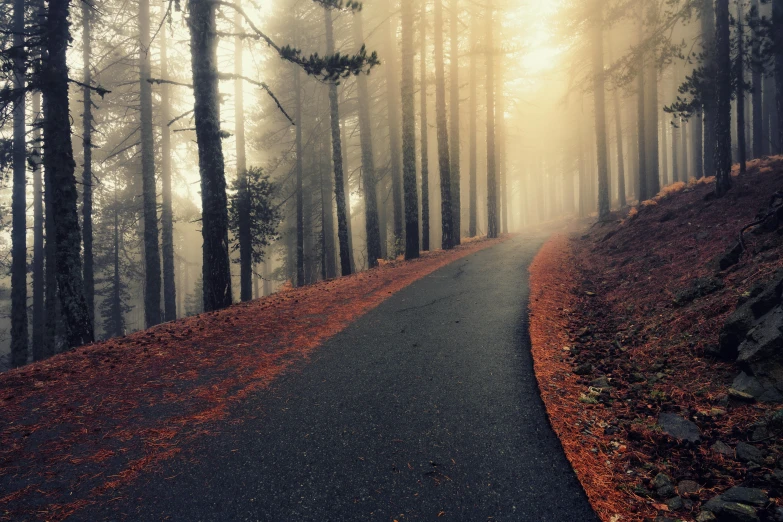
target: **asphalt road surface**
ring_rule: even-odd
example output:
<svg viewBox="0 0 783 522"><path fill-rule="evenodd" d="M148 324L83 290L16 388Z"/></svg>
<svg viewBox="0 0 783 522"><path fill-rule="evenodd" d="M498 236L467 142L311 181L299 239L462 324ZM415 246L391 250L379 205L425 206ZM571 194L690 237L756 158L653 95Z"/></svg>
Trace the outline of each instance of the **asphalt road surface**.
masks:
<svg viewBox="0 0 783 522"><path fill-rule="evenodd" d="M122 499L81 510L72 520L283 521L407 521L411 520L518 521L597 521L547 419L534 377L527 326L528 267L543 240L519 237L459 260L402 290L329 341L307 362L246 402L235 414L247 420L214 437L204 437L198 448L186 448L181 456L117 492Z"/></svg>

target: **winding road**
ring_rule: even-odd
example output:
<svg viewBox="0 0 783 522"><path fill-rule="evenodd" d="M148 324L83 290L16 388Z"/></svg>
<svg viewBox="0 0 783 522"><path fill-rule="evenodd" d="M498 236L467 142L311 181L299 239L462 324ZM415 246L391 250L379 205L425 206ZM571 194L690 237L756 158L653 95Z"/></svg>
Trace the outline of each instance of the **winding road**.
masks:
<svg viewBox="0 0 783 522"><path fill-rule="evenodd" d="M84 508L71 518L80 520L285 521L334 521L483 520L592 522L597 520L548 422L534 376L527 328L528 268L543 239L517 237L453 263L402 290L324 344L311 359L244 403L235 414L244 421L227 426L220 436L207 437L158 469L118 491L118 500Z"/></svg>

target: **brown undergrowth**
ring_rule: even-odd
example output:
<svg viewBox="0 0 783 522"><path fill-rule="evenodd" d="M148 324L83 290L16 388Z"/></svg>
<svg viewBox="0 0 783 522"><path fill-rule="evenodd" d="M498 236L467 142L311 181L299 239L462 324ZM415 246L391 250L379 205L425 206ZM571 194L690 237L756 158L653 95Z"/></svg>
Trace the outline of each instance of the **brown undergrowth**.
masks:
<svg viewBox="0 0 783 522"><path fill-rule="evenodd" d="M0 520L62 520L90 503L111 500L117 489L163 460L177 456L183 444L205 435L215 434L241 420L231 417L231 406L269 385L276 377L307 357L324 341L405 286L462 257L491 246L502 240L477 240L449 252L437 251L411 262L393 262L373 270L303 288L287 290L261 300L155 327L129 336L88 346L0 375Z"/></svg>
<svg viewBox="0 0 783 522"><path fill-rule="evenodd" d="M668 187L660 196L608 222L595 224L579 237L555 237L543 249L531 267L531 330L537 377L553 425L596 511L604 521L634 521L662 517L694 521L702 503L733 485L763 488L778 505L783 492L769 474L782 449L778 437L752 441L753 424L779 406L734 401L726 393L739 370L710 356L722 326L741 298L755 283L766 280L783 267L783 235L777 232L747 235L748 251L738 264L721 272L717 261L738 241L738 232L768 206L770 195L783 188L783 157L752 161L744 178L734 177L734 189L722 199L711 198L712 185L708 181ZM676 480L695 480L702 488L684 508L674 513L655 495L650 481L660 472ZM664 434L656 424L660 412L672 412L695 422L703 433L700 443L679 442ZM710 448L718 441L731 446L749 441L772 456L764 466L747 466ZM699 279L718 282L704 295L682 299Z"/></svg>

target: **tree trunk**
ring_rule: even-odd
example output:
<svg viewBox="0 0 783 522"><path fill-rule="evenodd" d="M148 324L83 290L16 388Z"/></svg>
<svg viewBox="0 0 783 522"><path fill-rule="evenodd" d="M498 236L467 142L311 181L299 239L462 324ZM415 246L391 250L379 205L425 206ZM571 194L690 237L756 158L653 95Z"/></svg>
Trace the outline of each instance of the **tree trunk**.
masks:
<svg viewBox="0 0 783 522"><path fill-rule="evenodd" d="M82 182L83 188L82 221L83 231L84 264L83 271L85 296L91 321L95 325L94 303L95 299L94 278L93 233L93 203L92 138L93 123L91 90L89 86L92 82L91 66L92 56L92 6L84 2L81 3L83 52L83 82L85 86L82 90L83 98L83 113L82 117L83 133L83 173Z"/></svg>
<svg viewBox="0 0 783 522"><path fill-rule="evenodd" d="M416 174L416 150L414 76L414 0L403 0L401 5L402 11L402 78L401 87L402 121L403 181L405 215L405 232L406 236L405 259L419 258L420 253L418 192Z"/></svg>
<svg viewBox="0 0 783 522"><path fill-rule="evenodd" d="M170 110L170 85L163 83L161 87L161 156L162 210L161 216L162 234L163 273L164 321L173 321L177 319L177 304L175 262L174 231L173 222L171 155L171 132L168 124L171 119ZM167 35L168 29L164 23L160 34L161 48L161 75L164 79L169 77L168 68L168 39ZM164 7L169 2L164 1Z"/></svg>
<svg viewBox="0 0 783 522"><path fill-rule="evenodd" d="M81 236L78 217L76 179L70 128L68 81L69 77L66 56L71 35L68 22L69 0L49 0L48 13L44 28L46 35L46 52L43 64L41 88L44 100L44 163L51 196L51 213L46 217L52 220L54 234L47 239L56 241L55 262L47 267L48 270L56 270L57 288L64 321L67 347L71 348L91 343L95 337L84 293L81 256Z"/></svg>
<svg viewBox="0 0 783 522"><path fill-rule="evenodd" d="M672 164L672 182L676 183L680 181L681 175L679 169L680 165L679 161L680 129L684 120L675 117L675 120L679 120L679 126L672 125L671 132ZM679 80L677 72L677 67L675 64L672 71L672 100L675 101L677 99L679 86ZM683 176L687 178L687 174Z"/></svg>
<svg viewBox="0 0 783 522"><path fill-rule="evenodd" d="M364 194L366 238L367 244L367 260L369 268L376 267L382 254L379 223L377 194L370 111L370 99L366 75L360 74L357 78L359 109L359 121L362 157L362 182ZM353 26L355 45L360 46L364 41L361 13L355 13Z"/></svg>
<svg viewBox="0 0 783 522"><path fill-rule="evenodd" d="M637 112L638 160L638 166L637 170L638 180L638 199L640 203L650 198L647 168L646 117L645 88L645 75L646 59L642 52L638 66L637 89L638 108ZM642 6L642 15L640 19L640 26L639 31L640 45L644 45L644 25L643 16L644 10Z"/></svg>
<svg viewBox="0 0 783 522"><path fill-rule="evenodd" d="M774 41L775 72L776 106L776 124L775 133L773 137L777 153L783 152L783 132L780 131L780 126L783 121L783 0L773 0L773 22L772 33Z"/></svg>
<svg viewBox="0 0 783 522"><path fill-rule="evenodd" d="M485 46L487 46L486 57L487 79L486 87L487 103L487 186L488 224L488 238L497 238L500 232L498 210L498 184L496 174L495 118L495 91L494 48L493 34L494 30L494 9L492 0L489 0L487 6L487 29Z"/></svg>
<svg viewBox="0 0 783 522"><path fill-rule="evenodd" d="M295 109L296 127L296 163L295 167L296 177L296 285L300 287L306 285L304 262L304 216L303 157L302 116L301 74L298 67L294 73L294 86L296 93Z"/></svg>
<svg viewBox="0 0 783 522"><path fill-rule="evenodd" d="M434 16L435 20L434 34L435 46L436 92L436 115L439 165L441 188L442 240L442 249L448 250L454 247L454 235L451 196L451 181L448 131L446 109L444 52L443 45L443 13L442 0L435 0Z"/></svg>
<svg viewBox="0 0 783 522"><path fill-rule="evenodd" d="M34 215L33 238L33 306L32 310L33 360L38 362L47 356L45 349L46 344L45 340L46 322L44 294L45 290L44 218L43 207L43 181L41 165L41 151L40 147L41 133L40 129L41 121L41 96L39 92L35 92L32 98L33 126L33 211Z"/></svg>
<svg viewBox="0 0 783 522"><path fill-rule="evenodd" d="M337 274L336 260L337 256L337 247L335 242L334 211L332 194L336 191L332 177L332 162L329 157L330 142L328 134L321 132L319 142L319 152L316 163L320 176L319 190L321 191L321 197L323 244L323 280L335 278Z"/></svg>
<svg viewBox="0 0 783 522"><path fill-rule="evenodd" d="M352 274L356 270L353 245L353 229L351 203L350 172L351 172L350 161L350 157L348 151L348 145L349 141L347 133L345 120L343 119L340 123L343 168L344 174L343 179L344 183L344 187L343 191L345 198L346 224L348 243L349 262Z"/></svg>
<svg viewBox="0 0 783 522"><path fill-rule="evenodd" d="M390 174L392 193L392 204L393 210L392 215L394 242L402 239L403 232L402 195L401 134L400 113L400 104L397 96L400 91L399 79L397 71L398 63L396 52L397 41L396 34L396 19L393 12L389 11L386 30L387 42L386 80L390 155Z"/></svg>
<svg viewBox="0 0 783 522"><path fill-rule="evenodd" d="M11 279L11 363L14 368L27 364L28 352L27 288L26 165L26 105L25 82L26 64L24 35L25 25L24 0L13 0L13 86L15 93L13 104L13 181L12 204L12 256Z"/></svg>
<svg viewBox="0 0 783 522"><path fill-rule="evenodd" d="M228 307L232 304L232 294L228 239L228 218L224 156L222 148L219 109L216 24L215 17L216 5L208 0L191 0L189 26L191 38L191 51L195 105L194 113L199 154L199 167L201 179L202 205L203 277L204 311L208 312Z"/></svg>
<svg viewBox="0 0 783 522"><path fill-rule="evenodd" d="M469 116L470 120L469 139L469 231L468 235L472 238L477 236L477 126L478 122L477 83L478 76L477 71L477 44L479 28L478 17L472 16L471 36L470 47L470 87Z"/></svg>
<svg viewBox="0 0 783 522"><path fill-rule="evenodd" d="M736 3L737 13L737 53L735 66L735 70L737 86L736 96L737 104L737 134L740 175L746 174L747 154L746 121L745 71L744 54L745 43L744 42L744 11L742 2L738 0Z"/></svg>
<svg viewBox="0 0 783 522"><path fill-rule="evenodd" d="M337 87L337 83L329 83L330 114L335 193L337 208L338 237L341 275L346 276L351 274L351 254L349 240L349 230L343 162L342 142L340 128L339 108ZM326 40L326 51L328 56L334 54L334 47L333 24L331 11L325 8Z"/></svg>
<svg viewBox="0 0 783 522"><path fill-rule="evenodd" d="M703 0L704 4L701 19L702 43L705 54L704 67L708 77L705 90L702 94L703 98L703 170L705 176L714 176L716 172L715 156L717 147L716 128L716 120L715 89L711 87L716 85L715 70L715 21L714 0Z"/></svg>
<svg viewBox="0 0 783 522"><path fill-rule="evenodd" d="M450 177L451 185L450 196L451 200L452 230L454 245L459 245L461 241L461 166L460 158L461 150L460 142L459 57L459 31L458 0L452 0L450 7L450 110Z"/></svg>
<svg viewBox="0 0 783 522"><path fill-rule="evenodd" d="M731 187L731 167L732 163L731 152L731 111L732 71L731 54L729 0L716 0L716 39L715 43L716 55L716 83L715 117L713 121L716 143L714 154L714 159L716 178L716 195L723 196Z"/></svg>
<svg viewBox="0 0 783 522"><path fill-rule="evenodd" d="M430 212L429 189L429 137L427 91L427 48L426 43L427 13L426 8L427 2L423 0L421 4L420 21L420 42L421 46L420 59L420 105L421 149L422 221L422 251L430 251Z"/></svg>
<svg viewBox="0 0 783 522"><path fill-rule="evenodd" d="M763 91L762 92L763 78L763 68L754 62L751 67L752 71L752 136L753 140L752 144L753 158L761 158L764 154L764 141L765 137L764 128ZM758 34L760 19L760 4L759 0L751 0L752 46L752 50L751 54L754 61L760 59L761 55L761 39Z"/></svg>
<svg viewBox="0 0 783 522"><path fill-rule="evenodd" d="M646 137L648 141L645 151L647 160L647 167L648 197L655 197L660 191L659 132L659 118L658 89L659 73L658 68L653 59L655 57L650 55L648 64L649 68L646 77L649 90L645 98L647 105L647 124Z"/></svg>
<svg viewBox="0 0 783 522"><path fill-rule="evenodd" d="M149 80L151 73L150 57L151 53L149 0L139 0L139 18L140 46L139 50L140 84L141 156L144 232L145 282L144 290L145 324L147 328L157 325L161 322L161 271L158 229L156 179L155 176L155 153L152 100L152 86Z"/></svg>
<svg viewBox="0 0 783 522"><path fill-rule="evenodd" d="M592 52L593 80L596 144L598 176L598 208L599 220L607 219L611 211L611 204L609 192L609 182L607 142L605 96L604 77L603 23L603 0L597 0L594 5L595 13L594 26L592 30Z"/></svg>
<svg viewBox="0 0 783 522"><path fill-rule="evenodd" d="M113 257L113 273L111 281L111 288L108 323L105 329L107 337L116 337L124 335L124 321L122 301L122 282L120 276L120 242L119 219L119 210L117 198L118 183L115 176L113 219L113 243L112 247Z"/></svg>
<svg viewBox="0 0 783 522"><path fill-rule="evenodd" d="M689 169L687 145L687 139L689 127L689 122L684 119L681 123L680 137L681 139L680 170L680 180L687 183L689 179Z"/></svg>
<svg viewBox="0 0 783 522"><path fill-rule="evenodd" d="M235 140L237 164L236 172L240 194L238 199L243 202L238 208L238 235L240 255L240 299L244 302L252 300L253 284L252 238L249 203L250 197L248 185L246 152L244 98L243 63L243 41L242 37L236 37L234 44L234 71L237 78L234 83L235 119ZM234 29L239 34L243 32L241 15L237 10L234 17Z"/></svg>
<svg viewBox="0 0 783 522"><path fill-rule="evenodd" d="M502 61L503 53L498 54L501 58L501 66L496 68L496 80L495 84L496 98L496 152L497 156L496 163L496 168L499 188L498 189L499 225L501 233L508 233L508 225L509 213L507 191L506 133L505 114L505 82L504 77L505 65ZM553 190L552 197L556 196Z"/></svg>

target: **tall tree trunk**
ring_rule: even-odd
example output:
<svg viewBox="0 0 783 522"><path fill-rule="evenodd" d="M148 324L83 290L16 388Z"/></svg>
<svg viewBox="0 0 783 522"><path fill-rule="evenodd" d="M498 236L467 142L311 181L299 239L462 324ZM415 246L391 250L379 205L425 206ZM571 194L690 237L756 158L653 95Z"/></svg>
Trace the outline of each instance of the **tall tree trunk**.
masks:
<svg viewBox="0 0 783 522"><path fill-rule="evenodd" d="M143 203L145 275L144 297L145 313L145 324L147 328L157 325L161 322L161 271L158 229L156 179L155 176L155 160L152 97L152 86L149 80L151 73L150 56L151 52L149 0L139 0L139 8L140 54L139 58L140 76L141 163Z"/></svg>
<svg viewBox="0 0 783 522"><path fill-rule="evenodd" d="M615 116L615 123L617 143L617 165L618 195L620 208L624 208L627 205L626 194L625 171L624 140L622 118L622 107L619 93L619 89L614 89L613 97L613 101Z"/></svg>
<svg viewBox="0 0 783 522"><path fill-rule="evenodd" d="M161 156L162 210L161 214L162 236L163 274L164 318L166 322L177 320L177 306L174 235L172 193L171 140L171 134L169 123L171 119L170 108L170 85L163 83L161 87ZM161 68L161 75L164 79L169 77L168 68L168 31L164 21L160 36ZM164 0L164 6L169 3Z"/></svg>
<svg viewBox="0 0 783 522"><path fill-rule="evenodd" d="M49 0L48 5L48 14L44 29L46 35L46 52L43 64L41 88L44 99L44 164L51 194L51 214L46 216L53 221L54 235L47 238L56 240L55 264L47 266L48 270L56 269L58 294L64 319L66 342L69 348L91 343L95 337L84 293L81 256L81 236L78 217L75 166L72 146L68 94L68 70L66 57L70 36L68 20L69 0Z"/></svg>
<svg viewBox="0 0 783 522"><path fill-rule="evenodd" d="M773 69L768 76L764 78L763 92L764 104L764 112L767 116L765 132L766 136L764 142L765 149L763 154L768 155L777 153L777 144L779 132L779 127L777 113L777 93L775 77L775 73Z"/></svg>
<svg viewBox="0 0 783 522"><path fill-rule="evenodd" d="M108 337L116 337L124 335L124 321L121 288L122 282L120 276L120 242L119 219L119 211L117 197L118 183L115 175L114 199L113 210L113 243L112 247L113 257L113 273L111 281L111 292L110 299L109 320L106 329L106 333Z"/></svg>
<svg viewBox="0 0 783 522"><path fill-rule="evenodd" d="M783 132L780 131L780 127L783 122L783 0L773 0L773 23L772 32L774 41L775 71L776 109L776 125L774 139L775 153L783 152Z"/></svg>
<svg viewBox="0 0 783 522"><path fill-rule="evenodd" d="M745 70L744 55L745 42L744 41L744 12L743 5L741 0L737 0L736 4L737 14L737 54L736 58L735 69L737 88L736 96L737 104L737 134L740 175L746 174L747 153L746 120Z"/></svg>
<svg viewBox="0 0 783 522"><path fill-rule="evenodd" d="M714 156L716 179L716 195L723 196L731 187L731 167L732 163L731 152L731 99L732 69L731 56L729 0L716 0L716 39L715 43L716 55L716 89L715 118L713 122L716 141Z"/></svg>
<svg viewBox="0 0 783 522"><path fill-rule="evenodd" d="M752 63L752 136L753 140L752 145L753 158L761 158L764 154L764 141L765 137L764 128L763 93L762 87L763 83L763 69L756 63ZM761 56L761 39L758 34L760 21L760 4L759 0L751 0L751 15L752 49L751 53L753 61L760 60Z"/></svg>
<svg viewBox="0 0 783 522"><path fill-rule="evenodd" d="M681 137L681 151L680 158L681 162L680 169L680 181L688 182L689 178L688 147L687 146L688 140L689 122L684 119L681 123L680 139Z"/></svg>
<svg viewBox="0 0 783 522"><path fill-rule="evenodd" d="M406 236L405 259L419 258L420 252L418 192L416 174L416 151L414 75L414 0L402 0L402 78L401 87L402 121L403 181L405 215L405 232Z"/></svg>
<svg viewBox="0 0 783 522"><path fill-rule="evenodd" d="M659 129L659 116L658 93L659 70L653 56L648 57L649 67L646 77L649 90L645 98L647 105L647 124L646 137L648 141L646 148L647 168L648 196L653 197L660 192Z"/></svg>
<svg viewBox="0 0 783 522"><path fill-rule="evenodd" d="M680 129L683 123L683 120L675 117L675 120L679 120L679 126L672 125L671 132L672 164L672 182L674 183L679 182L681 177L687 178L687 174L682 172L682 176L679 170L680 164L679 154L680 136ZM679 80L677 71L677 67L675 64L672 71L672 99L673 101L677 99L679 86Z"/></svg>
<svg viewBox="0 0 783 522"><path fill-rule="evenodd" d="M717 146L716 129L716 112L715 89L711 87L716 85L717 79L715 75L715 21L714 0L704 0L701 20L702 44L705 55L704 67L708 77L705 90L703 94L703 166L704 175L709 177L716 175L715 155Z"/></svg>
<svg viewBox="0 0 783 522"><path fill-rule="evenodd" d="M455 243L454 238L453 220L451 198L451 180L449 146L446 107L444 54L443 44L443 11L442 0L435 0L434 16L435 20L434 35L435 47L436 91L436 115L441 193L442 237L442 249L447 250L453 248Z"/></svg>
<svg viewBox="0 0 783 522"><path fill-rule="evenodd" d="M303 162L302 109L301 74L298 67L294 73L294 87L296 91L295 113L296 123L296 163L295 167L296 179L296 286L304 286L306 283L305 277L304 256L304 194L303 177L304 173Z"/></svg>
<svg viewBox="0 0 783 522"><path fill-rule="evenodd" d="M337 247L335 241L334 217L335 215L332 195L336 190L332 177L332 163L329 158L330 143L328 134L321 132L321 138L319 142L319 152L316 164L321 177L319 187L322 198L321 204L322 212L323 251L323 280L335 278L337 274L336 260L337 256Z"/></svg>
<svg viewBox="0 0 783 522"><path fill-rule="evenodd" d="M421 149L422 221L422 251L430 251L430 212L429 189L429 137L427 91L427 41L426 37L427 19L426 0L421 0L420 25L420 105Z"/></svg>
<svg viewBox="0 0 783 522"><path fill-rule="evenodd" d="M460 138L460 119L459 56L459 31L458 0L452 0L450 7L450 138L450 156L451 206L453 241L455 245L459 245L461 241L461 167L460 157L461 153Z"/></svg>
<svg viewBox="0 0 783 522"><path fill-rule="evenodd" d="M645 90L646 86L645 79L646 57L642 52L638 66L637 85L637 92L638 108L637 112L638 162L637 174L638 176L638 199L640 203L650 199L647 167L646 116ZM639 33L640 45L644 45L644 8L642 7L641 12Z"/></svg>
<svg viewBox="0 0 783 522"><path fill-rule="evenodd" d="M191 0L189 21L195 106L194 113L199 154L199 167L201 179L202 205L203 277L204 311L208 312L228 307L232 304L232 294L228 240L228 221L225 168L221 139L219 108L216 23L215 18L216 4L207 0Z"/></svg>
<svg viewBox="0 0 783 522"><path fill-rule="evenodd" d="M477 123L478 116L477 83L478 76L477 71L477 47L478 33L480 29L477 16L472 16L471 34L470 41L470 76L469 80L470 86L469 117L470 117L469 140L469 238L477 237L477 158Z"/></svg>
<svg viewBox="0 0 783 522"><path fill-rule="evenodd" d="M329 83L330 114L334 176L334 184L337 209L338 236L341 275L346 276L351 274L351 254L350 250L348 220L343 162L342 142L341 137L337 83ZM326 51L328 56L334 54L334 47L333 24L331 11L325 8L326 40Z"/></svg>
<svg viewBox="0 0 783 522"><path fill-rule="evenodd" d="M509 213L507 192L506 149L505 96L505 85L504 74L505 66L502 61L503 56L502 51L499 55L501 59L500 67L496 67L496 80L495 84L496 100L496 152L497 156L496 163L496 168L499 188L498 189L499 225L501 233L508 233L508 225ZM554 190L551 195L555 196Z"/></svg>
<svg viewBox="0 0 783 522"><path fill-rule="evenodd" d="M396 49L397 44L396 31L396 18L390 10L386 27L387 46L386 80L390 155L390 173L392 193L392 213L394 241L402 240L403 231L402 196L401 132L400 115L400 104L398 98L400 88L397 70L398 64Z"/></svg>
<svg viewBox="0 0 783 522"><path fill-rule="evenodd" d="M496 174L495 115L495 81L494 58L494 8L492 0L487 2L487 28L485 45L487 46L486 57L487 79L486 85L487 103L487 184L488 218L488 238L498 238L500 231L499 226L498 203L498 184Z"/></svg>
<svg viewBox="0 0 783 522"><path fill-rule="evenodd" d="M609 190L609 180L607 142L605 98L604 73L603 27L603 0L597 0L594 5L595 13L594 26L592 30L592 58L596 145L598 176L598 208L599 220L606 220L611 211L611 204Z"/></svg>
<svg viewBox="0 0 783 522"><path fill-rule="evenodd" d="M238 207L238 235L240 254L240 299L244 302L252 300L253 286L252 236L250 218L250 208L248 204L250 197L248 185L245 131L244 93L243 66L243 41L241 37L236 37L234 44L234 70L236 77L234 84L235 118L235 140L237 164L237 176L239 189L241 193L239 199L244 202ZM239 34L243 32L241 15L237 10L234 17L234 29Z"/></svg>
<svg viewBox="0 0 783 522"><path fill-rule="evenodd" d="M11 363L15 368L27 364L28 352L27 289L26 173L26 103L25 84L26 64L24 35L25 25L24 0L13 0L13 86L15 93L13 104L13 181L12 204L12 257L11 280Z"/></svg>
<svg viewBox="0 0 783 522"><path fill-rule="evenodd" d="M41 165L41 96L39 92L35 92L32 97L33 127L33 210L34 215L33 238L33 306L32 310L33 360L38 361L46 357L45 346L46 319L44 298L45 286L44 220L43 205L43 179Z"/></svg>
<svg viewBox="0 0 783 522"><path fill-rule="evenodd" d="M81 2L83 53L83 105L83 175L82 179L83 191L83 202L82 206L83 218L82 223L83 227L84 267L83 266L85 296L91 321L95 325L94 304L95 299L94 280L93 231L93 203L92 138L93 122L92 109L93 105L90 86L92 82L91 66L92 56L92 6L85 2Z"/></svg>
<svg viewBox="0 0 783 522"><path fill-rule="evenodd" d="M347 126L345 120L341 120L340 127L342 150L342 156L344 176L343 175L344 187L343 191L345 198L346 224L348 243L348 250L350 266L352 272L356 270L353 246L353 229L351 203L350 174L351 170L350 163L350 157L348 153L348 145L349 141L347 133Z"/></svg>
<svg viewBox="0 0 783 522"><path fill-rule="evenodd" d="M370 111L370 99L366 75L358 75L357 80L359 107L359 121L362 157L362 182L364 193L366 238L367 244L367 259L369 268L376 267L382 254L381 245L376 184L376 180ZM353 23L355 45L362 45L364 41L363 27L362 23L363 18L361 13L355 13Z"/></svg>

